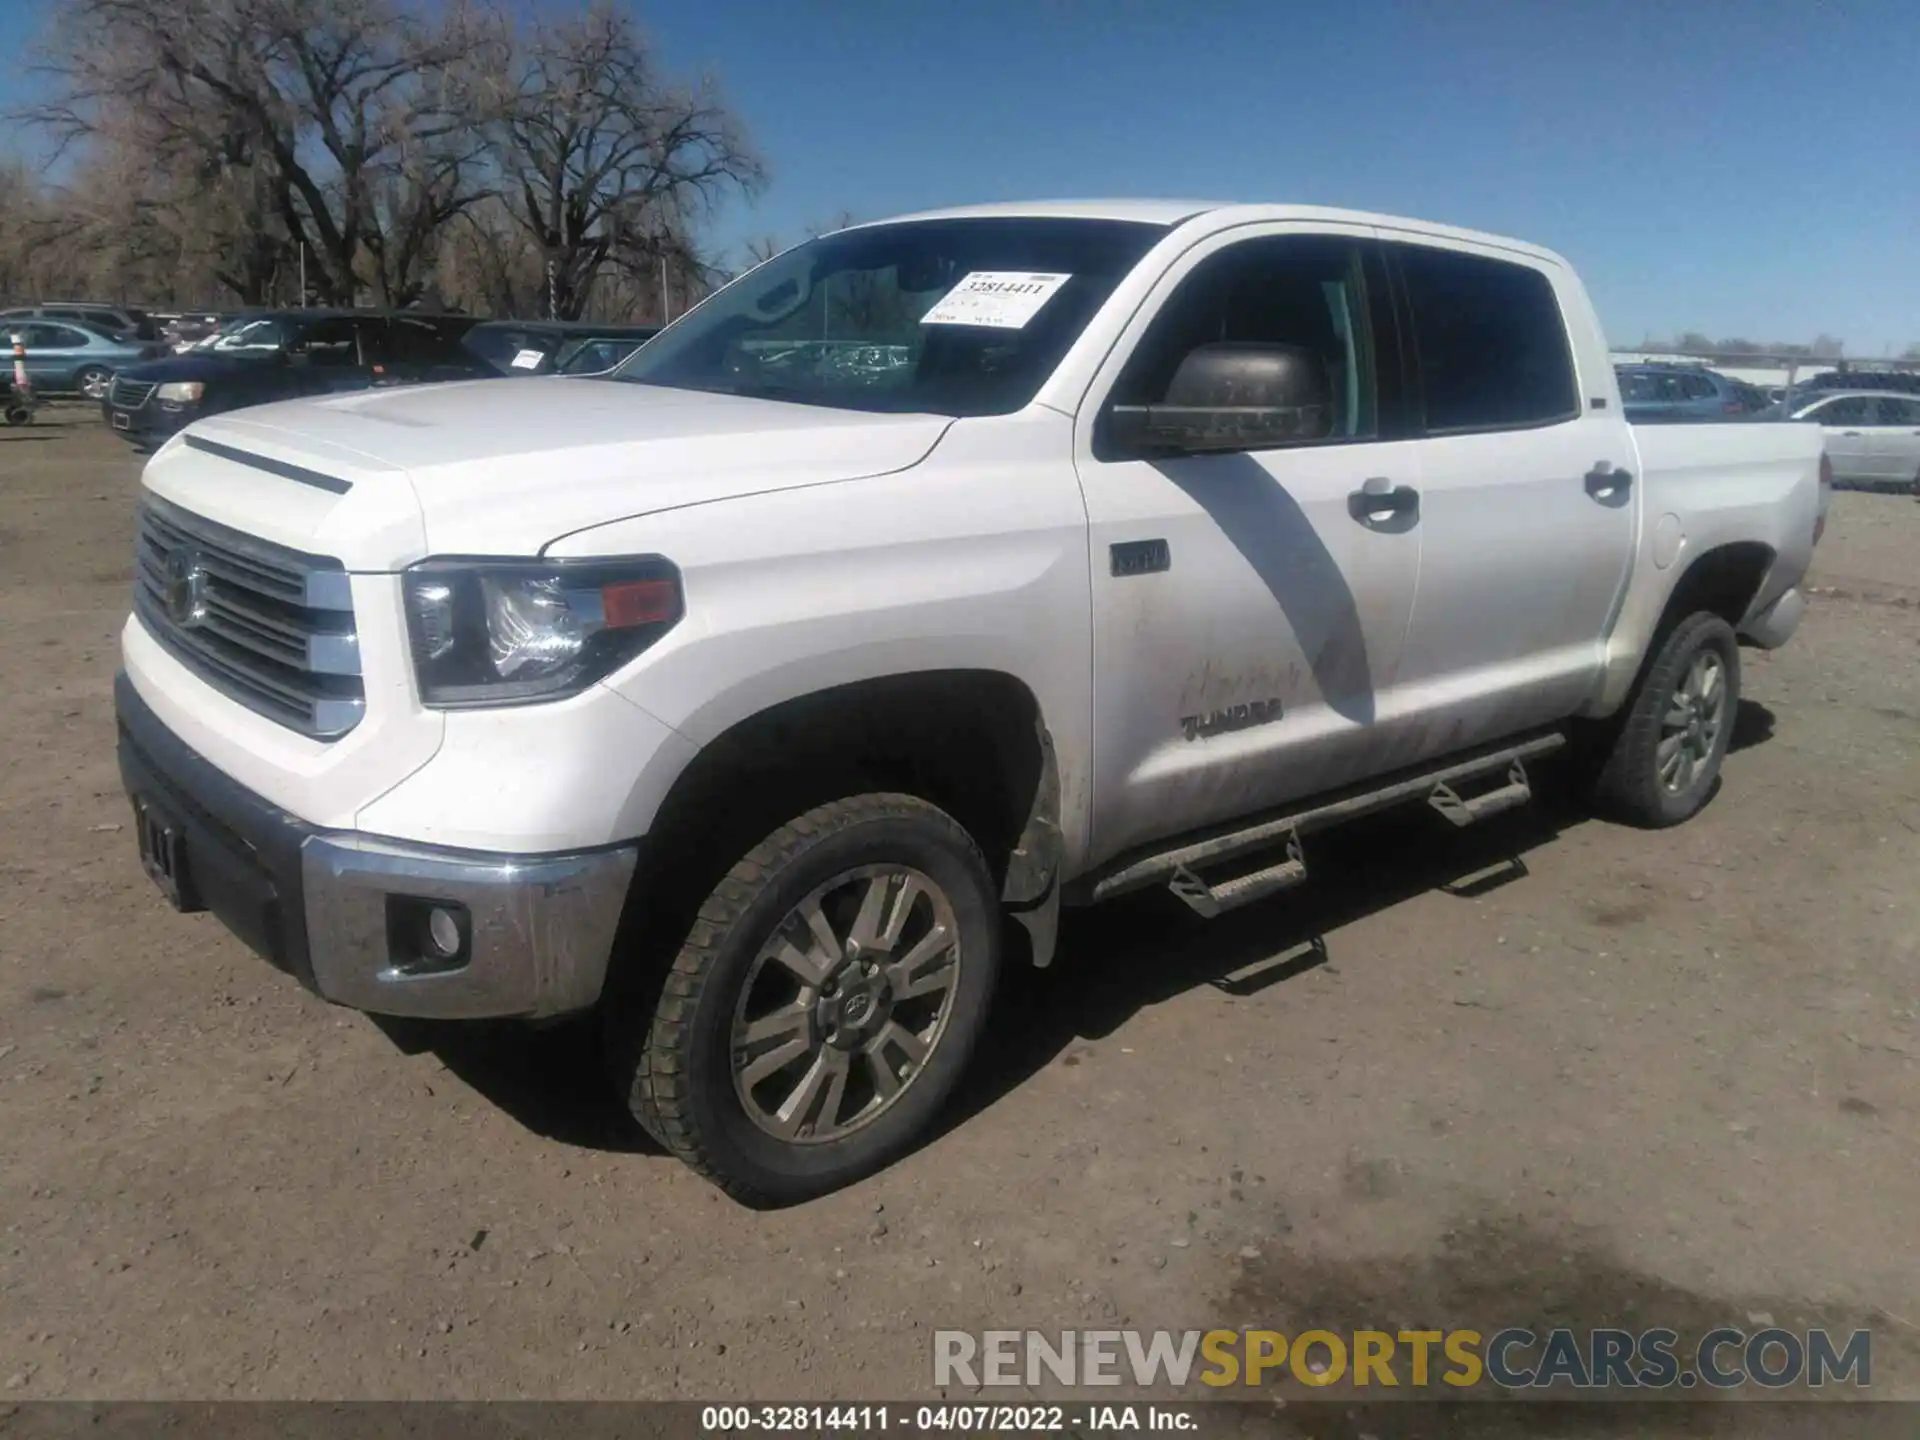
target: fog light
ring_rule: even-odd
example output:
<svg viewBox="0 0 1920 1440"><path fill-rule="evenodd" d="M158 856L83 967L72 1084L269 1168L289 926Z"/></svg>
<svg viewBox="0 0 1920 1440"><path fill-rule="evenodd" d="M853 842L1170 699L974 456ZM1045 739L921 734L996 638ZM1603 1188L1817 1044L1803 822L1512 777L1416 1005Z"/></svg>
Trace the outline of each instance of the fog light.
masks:
<svg viewBox="0 0 1920 1440"><path fill-rule="evenodd" d="M387 897L388 943L393 965L405 974L437 973L461 968L472 959L472 922L468 908L457 902L432 898L391 895Z"/></svg>
<svg viewBox="0 0 1920 1440"><path fill-rule="evenodd" d="M452 959L458 955L462 947L461 927L455 915L446 908L434 907L429 914L427 928L430 948L439 959Z"/></svg>

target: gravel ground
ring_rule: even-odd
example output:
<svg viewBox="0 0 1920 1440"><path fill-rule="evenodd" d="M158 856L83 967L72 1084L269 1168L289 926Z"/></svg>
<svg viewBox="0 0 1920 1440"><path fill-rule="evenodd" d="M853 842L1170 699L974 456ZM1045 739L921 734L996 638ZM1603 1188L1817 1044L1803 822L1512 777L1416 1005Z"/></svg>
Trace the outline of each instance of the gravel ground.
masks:
<svg viewBox="0 0 1920 1440"><path fill-rule="evenodd" d="M1647 835L1542 806L1463 834L1416 813L1329 837L1308 892L1206 925L1160 894L1070 919L1055 969L1014 977L977 1079L944 1136L880 1177L829 1199L773 1215L740 1209L653 1149L606 1098L574 1030L385 1028L320 1002L248 954L209 917L174 917L140 872L114 765L110 686L129 585L135 459L84 412L0 434L0 1373L4 1401L49 1397L494 1397L905 1398L932 1394L930 1331L936 1328L1607 1324L1866 1324L1875 1331L1875 1391L1920 1398L1920 1248L1915 1245L1920 1046L1913 968L1920 915L1920 506L1904 496L1838 496L1803 633L1781 653L1747 656L1746 702L1721 793L1694 824Z"/></svg>

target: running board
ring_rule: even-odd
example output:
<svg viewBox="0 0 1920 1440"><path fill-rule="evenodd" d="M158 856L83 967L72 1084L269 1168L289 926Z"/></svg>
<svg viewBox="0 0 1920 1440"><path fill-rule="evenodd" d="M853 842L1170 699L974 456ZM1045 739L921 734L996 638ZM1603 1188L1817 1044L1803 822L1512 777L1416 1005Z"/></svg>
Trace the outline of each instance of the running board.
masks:
<svg viewBox="0 0 1920 1440"><path fill-rule="evenodd" d="M1286 858L1271 866L1213 885L1182 865L1176 868L1169 882L1169 889L1203 918L1211 918L1303 883L1308 876L1297 832L1289 836Z"/></svg>
<svg viewBox="0 0 1920 1440"><path fill-rule="evenodd" d="M1302 835L1410 801L1424 799L1441 809L1438 798L1442 790L1458 801L1453 785L1506 770L1508 785L1487 795L1459 803L1471 822L1524 802L1532 793L1520 763L1560 750L1566 745L1565 733L1552 732L1360 791L1301 810L1127 860L1080 893L1077 903L1096 902L1159 883L1169 883L1188 905L1214 904L1224 909L1223 899L1244 905L1246 889L1256 898L1299 883L1306 873L1298 848ZM1290 846L1287 861L1215 886L1204 883L1196 873L1203 867L1282 842Z"/></svg>
<svg viewBox="0 0 1920 1440"><path fill-rule="evenodd" d="M1533 795L1523 762L1516 758L1510 767L1506 785L1464 801L1447 783L1437 783L1428 798L1431 806L1457 827L1465 828L1485 819L1527 803Z"/></svg>

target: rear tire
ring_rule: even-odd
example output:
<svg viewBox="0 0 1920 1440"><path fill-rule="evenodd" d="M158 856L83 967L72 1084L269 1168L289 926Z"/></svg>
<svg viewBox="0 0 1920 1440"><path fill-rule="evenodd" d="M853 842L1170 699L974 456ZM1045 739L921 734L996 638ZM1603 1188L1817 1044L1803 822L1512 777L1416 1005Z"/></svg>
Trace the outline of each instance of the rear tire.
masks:
<svg viewBox="0 0 1920 1440"><path fill-rule="evenodd" d="M1739 652L1735 633L1724 617L1697 611L1670 629L1639 681L1624 716L1604 752L1593 787L1598 807L1616 818L1650 829L1684 823L1703 807L1713 792L1732 734L1739 698Z"/></svg>
<svg viewBox="0 0 1920 1440"><path fill-rule="evenodd" d="M970 837L950 816L923 800L900 794L866 794L821 805L775 829L732 868L707 897L662 982L650 987L631 978L610 992L601 1023L611 1076L637 1121L674 1154L743 1204L786 1205L836 1190L883 1167L922 1140L955 1089L983 1028L999 966L1000 916L987 865Z"/></svg>
<svg viewBox="0 0 1920 1440"><path fill-rule="evenodd" d="M106 399L112 382L112 372L97 366L86 366L76 373L74 382L76 390L88 400L98 402Z"/></svg>

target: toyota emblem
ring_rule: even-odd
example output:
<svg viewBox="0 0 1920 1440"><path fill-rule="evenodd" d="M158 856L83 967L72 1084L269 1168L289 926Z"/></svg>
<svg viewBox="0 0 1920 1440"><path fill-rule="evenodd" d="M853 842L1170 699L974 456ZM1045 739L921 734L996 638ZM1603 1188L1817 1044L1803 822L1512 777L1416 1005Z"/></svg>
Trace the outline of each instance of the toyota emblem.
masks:
<svg viewBox="0 0 1920 1440"><path fill-rule="evenodd" d="M207 575L197 555L187 550L176 550L169 555L166 564L165 608L170 619L181 628L192 628L203 623L207 615Z"/></svg>

